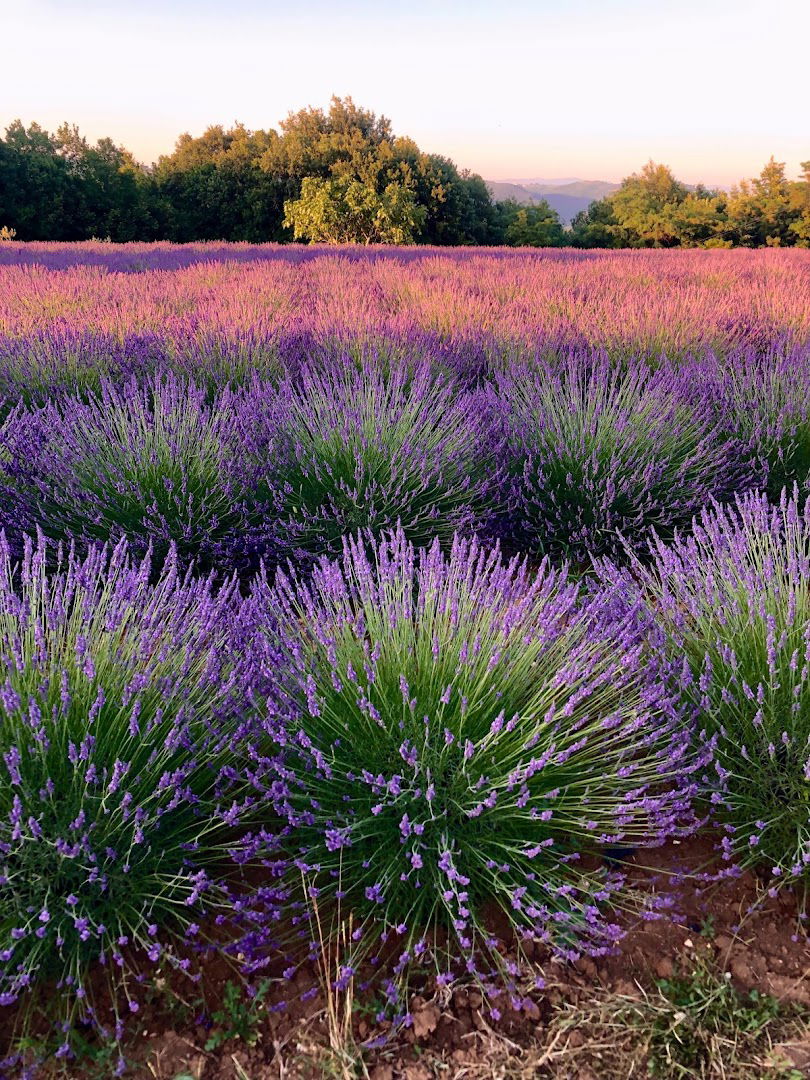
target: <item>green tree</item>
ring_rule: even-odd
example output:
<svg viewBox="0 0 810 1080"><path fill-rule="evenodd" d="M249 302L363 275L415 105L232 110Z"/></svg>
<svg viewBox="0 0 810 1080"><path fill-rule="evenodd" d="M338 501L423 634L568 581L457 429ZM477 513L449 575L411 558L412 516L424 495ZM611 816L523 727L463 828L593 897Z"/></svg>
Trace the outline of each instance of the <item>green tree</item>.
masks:
<svg viewBox="0 0 810 1080"><path fill-rule="evenodd" d="M262 157L279 138L274 130L251 131L237 123L231 130L215 125L196 138L187 133L180 136L172 154L160 158L153 172L155 199L165 235L170 239L181 242L202 239L216 239L257 242L283 239L283 201L293 190L284 180L267 172L261 165Z"/></svg>
<svg viewBox="0 0 810 1080"><path fill-rule="evenodd" d="M801 162L802 174L800 180L791 184L789 198L790 206L794 219L790 226L791 233L795 234L797 247L810 247L810 161Z"/></svg>
<svg viewBox="0 0 810 1080"><path fill-rule="evenodd" d="M726 246L721 234L725 224L725 213L726 201L724 196L699 185L694 191L689 191L683 200L671 204L668 208L673 232L677 238L679 245L685 247Z"/></svg>
<svg viewBox="0 0 810 1080"><path fill-rule="evenodd" d="M522 206L512 200L499 203L503 233L502 242L509 246L526 246L539 247L560 246L565 243L565 232L557 212L550 206L546 200L542 200L530 206Z"/></svg>
<svg viewBox="0 0 810 1080"><path fill-rule="evenodd" d="M591 203L588 208L576 214L571 223L570 241L572 246L584 248L618 248L624 246L627 242L615 216L612 201L608 197Z"/></svg>
<svg viewBox="0 0 810 1080"><path fill-rule="evenodd" d="M82 238L73 232L72 225L65 212L69 181L65 162L59 155L55 139L35 122L27 130L19 120L14 120L7 129L0 154L0 220L9 227L14 227L19 240L68 240Z"/></svg>
<svg viewBox="0 0 810 1080"><path fill-rule="evenodd" d="M148 177L145 170L134 159L131 153L108 138L99 139L92 147L76 126L65 123L56 131L55 140L58 154L64 162L68 179L65 214L71 219L73 231L85 238L94 236L107 237L119 242L149 237L154 230L149 207Z"/></svg>
<svg viewBox="0 0 810 1080"><path fill-rule="evenodd" d="M632 246L655 247L670 247L679 245L678 232L674 222L674 208L684 202L688 193L686 186L676 179L667 166L649 161L639 173L634 173L623 181L619 189L609 197L618 228L626 233Z"/></svg>
<svg viewBox="0 0 810 1080"><path fill-rule="evenodd" d="M261 167L289 185L288 206L303 197L302 183L307 178L345 181L337 186L310 187L309 201L318 190L321 201L328 190L342 209L340 231L345 229L349 204L365 208L360 216L365 223L369 217L387 221L385 235L410 235L408 242L439 244L485 244L498 242L497 217L487 186L479 175L459 171L453 162L443 156L424 154L412 139L394 135L388 119L356 105L351 98L333 97L328 111L309 108L290 114L281 126L281 134L262 157ZM414 214L403 212L412 199L399 189L410 191L416 208ZM366 233L365 225L357 224L356 234ZM332 234L338 227L333 220L328 231ZM386 198L382 195L390 185L394 185ZM311 210L304 215L311 225ZM369 210L376 203L376 213Z"/></svg>
<svg viewBox="0 0 810 1080"><path fill-rule="evenodd" d="M481 245L500 244L503 240L499 213L484 180L478 175L465 170L460 171L451 160L440 155L420 153L417 148L410 163L416 186L417 200L425 208L426 214L419 241L436 245Z"/></svg>
<svg viewBox="0 0 810 1080"><path fill-rule="evenodd" d="M382 189L351 175L328 178L306 177L302 182L300 198L285 203L285 225L291 228L295 239L333 244L352 243L408 244L413 242L423 222L425 210L417 205L413 190L403 182L389 181Z"/></svg>
<svg viewBox="0 0 810 1080"><path fill-rule="evenodd" d="M742 181L732 189L728 199L727 212L727 234L734 243L747 247L780 246L795 242L795 234L791 228L796 216L791 204L791 186L785 175L785 165L771 157L758 178Z"/></svg>
<svg viewBox="0 0 810 1080"><path fill-rule="evenodd" d="M582 247L670 247L721 246L725 244L724 236L726 199L723 195L699 185L692 190L678 180L667 166L649 161L641 171L624 179L618 190L577 215L572 222L572 244Z"/></svg>
<svg viewBox="0 0 810 1080"><path fill-rule="evenodd" d="M354 104L352 97L341 98L333 96L328 113L321 109L307 108L291 114L280 124L282 135L270 143L261 159L261 166L266 172L301 182L306 177L326 177L358 171L369 155L385 146L390 149L394 142L389 120Z"/></svg>

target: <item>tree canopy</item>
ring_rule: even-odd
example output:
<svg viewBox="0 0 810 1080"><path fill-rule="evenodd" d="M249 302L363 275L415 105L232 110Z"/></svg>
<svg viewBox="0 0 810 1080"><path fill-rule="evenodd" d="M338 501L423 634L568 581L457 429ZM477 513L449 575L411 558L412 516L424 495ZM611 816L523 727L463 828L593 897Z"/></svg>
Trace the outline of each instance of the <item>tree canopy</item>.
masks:
<svg viewBox="0 0 810 1080"><path fill-rule="evenodd" d="M810 245L810 163L802 163L803 174L796 182L786 178L785 164L771 158L757 179L741 182L728 193L710 190L701 185L691 188L677 180L667 166L648 162L641 171L625 179L617 190L576 216L572 223L571 243L585 247L705 247Z"/></svg>
<svg viewBox="0 0 810 1080"><path fill-rule="evenodd" d="M173 151L150 166L138 163L130 152L107 137L92 144L73 126L65 123L54 133L15 120L0 140L0 237L27 240L170 240L291 241L454 245L573 246L583 247L810 246L810 162L803 162L799 179L789 179L784 164L771 159L756 179L744 180L728 192L686 186L664 165L651 162L624 180L618 190L591 205L564 228L556 211L544 200L528 206L494 201L484 180L441 155L423 152L411 138L394 134L389 119L355 104L351 98L334 97L327 109L307 108L289 114L277 130L211 125L201 135L181 134Z"/></svg>

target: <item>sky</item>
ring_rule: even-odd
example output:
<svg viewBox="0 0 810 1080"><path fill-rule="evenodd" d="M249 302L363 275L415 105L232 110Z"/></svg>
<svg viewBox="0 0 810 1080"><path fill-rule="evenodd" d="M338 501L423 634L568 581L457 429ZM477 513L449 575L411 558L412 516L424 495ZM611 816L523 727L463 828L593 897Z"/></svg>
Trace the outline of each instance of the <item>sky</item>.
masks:
<svg viewBox="0 0 810 1080"><path fill-rule="evenodd" d="M108 134L147 163L170 151L181 131L199 135L211 123L275 129L287 113L309 105L327 107L332 94L353 96L355 102L390 118L395 133L412 136L425 151L443 153L488 179L571 177L618 180L651 159L668 163L682 180L724 186L757 173L772 153L794 175L810 154L810 0L407 0L37 0L0 0L3 47L0 56L0 129L16 118L52 129L68 119L92 140Z"/></svg>

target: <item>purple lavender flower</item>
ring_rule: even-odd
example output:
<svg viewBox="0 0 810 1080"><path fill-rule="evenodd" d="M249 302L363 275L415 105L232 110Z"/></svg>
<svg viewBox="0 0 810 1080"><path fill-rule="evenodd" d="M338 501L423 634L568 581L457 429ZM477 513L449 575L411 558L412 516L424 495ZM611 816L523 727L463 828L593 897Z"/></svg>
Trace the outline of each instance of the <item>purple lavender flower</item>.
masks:
<svg viewBox="0 0 810 1080"><path fill-rule="evenodd" d="M670 544L656 540L649 567L634 561L624 580L645 600L668 637L673 655L680 664L682 691L703 730L702 740L714 746L714 765L702 781L704 796L723 831L722 849L726 857L744 865L763 864L780 884L810 880L810 841L808 831L808 797L810 793L810 505L784 494L778 506L770 505L765 495L749 493L725 509L715 505L702 513L690 537L678 537ZM614 582L623 575L605 563L601 573Z"/></svg>
<svg viewBox="0 0 810 1080"><path fill-rule="evenodd" d="M622 550L622 536L634 543L651 525L665 533L687 523L711 496L726 498L740 481L740 454L733 441L717 433L716 416L708 401L695 401L685 378L669 363L654 370L645 360L631 360L620 366L603 355L588 356L568 356L561 364L543 363L533 369L516 367L498 377L496 400L504 418L503 457L512 478L510 528L519 543L533 551L569 552L578 557Z"/></svg>
<svg viewBox="0 0 810 1080"><path fill-rule="evenodd" d="M735 350L726 355L706 354L693 359L684 367L684 376L703 400L710 402L715 412L717 429L738 446L750 462L750 469L758 487L767 492L772 501L778 502L783 489L791 490L795 483L802 498L810 492L810 350L803 348L757 350L753 349Z"/></svg>
<svg viewBox="0 0 810 1080"><path fill-rule="evenodd" d="M232 396L226 392L209 405L202 390L170 375L143 386L131 380L119 388L108 382L86 400L70 397L55 400L38 409L18 410L6 422L0 466L4 475L4 525L18 534L38 529L55 540L75 538L84 544L127 538L135 551L151 548L162 557L173 544L182 558L229 564L239 560L239 550L244 544L239 507L246 500L232 473L237 451Z"/></svg>
<svg viewBox="0 0 810 1080"><path fill-rule="evenodd" d="M245 676L229 645L237 631L239 600L231 584L214 595L208 582L180 577L173 555L154 585L149 562L131 563L123 541L113 550L94 550L83 561L72 553L58 556L49 575L44 544L27 543L21 564L14 566L4 538L0 538L0 997L27 1009L40 989L54 979L62 989L55 1002L65 1020L88 1018L89 970L98 965L116 985L131 965L159 959L185 965L173 945L196 920L229 910L227 891L208 871L225 863L237 828L255 812L255 787L244 774L254 733L244 719L240 685Z"/></svg>
<svg viewBox="0 0 810 1080"><path fill-rule="evenodd" d="M456 537L445 556L437 540L429 549L415 549L401 530L369 547L358 539L346 539L342 561L320 560L307 581L280 573L274 587L260 580L252 598L294 719L265 718L279 746L271 805L289 827L282 843L290 864L289 889L305 905L309 888L324 912L333 897L354 924L404 934L407 954L436 925L451 936L453 954L462 965L481 953L498 963L485 913L498 906L520 936L552 943L563 951L601 951L619 934L610 914L621 875L600 868L598 854L610 845L655 845L691 826L689 803L693 752L672 694L666 688L660 644L642 607L612 593L583 599L577 586L545 561L534 576L520 559L505 563L499 552ZM596 856L596 862L578 862L583 852Z"/></svg>
<svg viewBox="0 0 810 1080"><path fill-rule="evenodd" d="M347 356L329 364L306 366L279 387L256 385L245 396L240 415L245 462L250 471L244 487L264 494L264 517L277 521L280 538L290 551L302 550L314 554L340 551L342 535L361 529L376 533L399 524L416 544L428 543L436 534L447 541L457 529L472 530L486 523L498 480L488 453L488 413L478 396L460 391L422 359L413 363L378 357L364 365Z"/></svg>

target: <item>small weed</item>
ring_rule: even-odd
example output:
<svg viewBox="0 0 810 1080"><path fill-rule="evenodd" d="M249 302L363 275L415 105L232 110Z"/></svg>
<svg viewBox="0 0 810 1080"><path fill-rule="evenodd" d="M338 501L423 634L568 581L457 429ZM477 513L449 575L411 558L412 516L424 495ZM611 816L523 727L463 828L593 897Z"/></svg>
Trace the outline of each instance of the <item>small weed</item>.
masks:
<svg viewBox="0 0 810 1080"><path fill-rule="evenodd" d="M212 1013L214 1027L205 1044L206 1051L215 1051L229 1040L238 1039L250 1047L256 1044L263 1015L262 1005L270 986L270 980L263 980L254 993L248 994L241 983L230 981L226 984L223 995L222 1008Z"/></svg>
<svg viewBox="0 0 810 1080"><path fill-rule="evenodd" d="M734 987L729 975L711 967L701 960L690 970L657 982L655 992L640 991L639 997L607 995L565 1012L553 1025L549 1045L554 1048L544 1059L542 1064L587 1066L602 1080L652 1077L662 1080L798 1080L802 1075L779 1054L779 1044L804 1043L809 1034L807 1012L754 990L743 994ZM551 1071L548 1076L568 1075Z"/></svg>
<svg viewBox="0 0 810 1080"><path fill-rule="evenodd" d="M715 916L710 914L704 918L699 931L701 936L709 940L713 940L716 936Z"/></svg>
<svg viewBox="0 0 810 1080"><path fill-rule="evenodd" d="M728 974L719 975L700 963L691 974L660 980L657 984L661 1000L654 1003L654 1014L649 1032L649 1072L651 1076L668 1077L712 1075L708 1071L720 1045L730 1042L736 1049L746 1042L753 1041L780 1015L780 1005L776 1000L755 990L743 995L734 988Z"/></svg>

